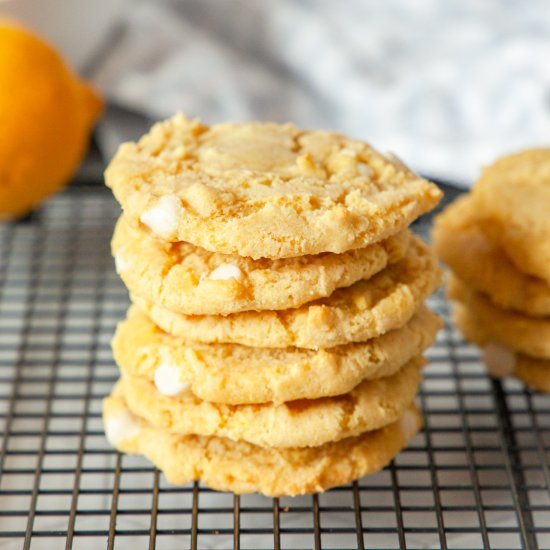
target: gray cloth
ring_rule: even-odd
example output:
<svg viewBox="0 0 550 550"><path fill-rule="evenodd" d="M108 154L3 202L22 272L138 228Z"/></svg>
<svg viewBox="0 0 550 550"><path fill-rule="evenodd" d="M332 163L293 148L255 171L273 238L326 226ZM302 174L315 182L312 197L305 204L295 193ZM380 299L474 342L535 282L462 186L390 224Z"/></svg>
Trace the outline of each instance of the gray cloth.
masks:
<svg viewBox="0 0 550 550"><path fill-rule="evenodd" d="M119 141L137 137L151 121L180 111L208 122L257 119L294 122L300 126L336 129L366 140L382 150L394 152L418 171L467 185L478 174L479 168L499 155L523 147L549 143L550 129L550 4L544 0L521 1L407 0L372 1L368 0L205 0L163 1L153 0L134 3L113 47L95 70L94 80L114 104L124 109L112 111L99 132L106 154L111 155ZM148 118L131 116L125 111L141 113Z"/></svg>

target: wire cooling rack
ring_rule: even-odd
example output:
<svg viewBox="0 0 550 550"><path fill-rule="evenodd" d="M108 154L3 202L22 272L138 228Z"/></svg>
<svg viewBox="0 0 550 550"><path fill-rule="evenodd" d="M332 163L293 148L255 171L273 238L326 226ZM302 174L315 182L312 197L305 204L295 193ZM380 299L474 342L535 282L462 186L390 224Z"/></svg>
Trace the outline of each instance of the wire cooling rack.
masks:
<svg viewBox="0 0 550 550"><path fill-rule="evenodd" d="M119 209L106 190L77 187L55 198L31 218L18 223L0 225L0 420L3 428L0 455L0 547L8 549L107 548L149 549L220 548L329 548L342 549L483 548L520 549L550 548L550 397L530 393L514 381L494 382L485 376L476 349L466 344L448 324L429 354L431 362L418 400L425 416L425 428L385 471L317 496L271 499L255 495L237 497L208 490L199 484L177 487L168 485L161 474L142 458L118 455L108 445L101 430L101 401L118 377L108 344L117 320L122 318L128 303L127 294L114 271L109 251L110 234ZM430 303L448 321L448 306L440 295Z"/></svg>

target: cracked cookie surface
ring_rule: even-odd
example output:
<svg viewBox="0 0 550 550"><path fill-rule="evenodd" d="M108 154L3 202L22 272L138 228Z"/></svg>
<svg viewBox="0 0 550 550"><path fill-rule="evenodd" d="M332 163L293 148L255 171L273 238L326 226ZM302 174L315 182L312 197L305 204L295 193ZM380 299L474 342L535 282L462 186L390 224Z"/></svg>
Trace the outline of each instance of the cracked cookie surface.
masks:
<svg viewBox="0 0 550 550"><path fill-rule="evenodd" d="M307 303L298 308L278 311L243 312L229 315L186 316L158 306L138 296L132 296L132 300L160 327L167 332L194 341L206 343L235 343L250 346L283 348L291 346L310 349L327 348L377 337L407 323L419 308L421 304L440 284L441 273L435 256L428 246L416 237L412 237L407 254L402 260L388 267L368 280L362 280L346 288L337 289L331 296Z"/></svg>
<svg viewBox="0 0 550 550"><path fill-rule="evenodd" d="M324 491L331 487L343 484L380 470L411 440L421 427L421 417L417 408L412 404L397 421L381 429L313 448L287 448L283 449L263 448L244 442L235 442L225 438L194 436L181 436L153 427L141 418L130 413L119 391L115 388L113 395L104 400L103 417L106 432L112 444L121 452L144 455L162 470L169 482L177 484L185 484L197 480L213 489L241 494L256 492L272 497L291 496Z"/></svg>
<svg viewBox="0 0 550 550"><path fill-rule="evenodd" d="M277 260L259 259L214 253L184 242L169 243L153 236L142 228L133 226L123 215L115 228L112 246L118 273L131 293L175 312L190 315L228 314L248 310L278 310L297 307L304 303L328 296L338 287L346 287L362 279L367 279L404 257L410 240L410 231L403 231L379 243L340 254L329 253Z"/></svg>
<svg viewBox="0 0 550 550"><path fill-rule="evenodd" d="M203 400L229 404L262 403L270 402L279 403L300 399L314 399L347 393L364 380L370 380L392 375L412 357L419 355L432 344L442 321L424 305L406 325L363 343L351 344L316 351L297 348L257 348L231 344L203 344L190 342L165 333L134 306L129 309L127 319L120 323L112 343L115 360L125 375L144 378L155 383L157 390L166 395L173 396L188 391Z"/></svg>
<svg viewBox="0 0 550 550"><path fill-rule="evenodd" d="M119 381L120 389L130 411L142 417L155 427L183 435L195 435L225 437L235 441L244 441L264 447L314 447L377 429L397 420L414 399L421 380L421 371L425 361L422 357L412 359L392 376L362 382L347 394L325 398L287 402L276 405L271 403L239 405L228 405L203 401L190 394L183 394L173 397L162 395L148 379L123 376Z"/></svg>

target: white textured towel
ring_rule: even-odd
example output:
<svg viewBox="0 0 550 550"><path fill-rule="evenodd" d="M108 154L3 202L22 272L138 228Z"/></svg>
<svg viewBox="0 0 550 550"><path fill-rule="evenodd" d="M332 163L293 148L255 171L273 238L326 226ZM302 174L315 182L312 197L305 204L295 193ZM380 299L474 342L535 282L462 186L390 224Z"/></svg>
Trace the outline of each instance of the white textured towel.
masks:
<svg viewBox="0 0 550 550"><path fill-rule="evenodd" d="M523 147L550 143L550 4L546 0L516 1L488 0L482 2L463 0L387 0L383 2L366 0L263 0L188 0L137 2L129 12L125 27L95 73L95 81L114 103L158 119L179 110L209 122L229 120L265 119L294 122L300 126L336 129L367 140L380 149L394 152L418 171L466 185L478 174L480 167L501 154ZM116 117L106 120L101 131L108 155L120 140L134 138L144 128Z"/></svg>

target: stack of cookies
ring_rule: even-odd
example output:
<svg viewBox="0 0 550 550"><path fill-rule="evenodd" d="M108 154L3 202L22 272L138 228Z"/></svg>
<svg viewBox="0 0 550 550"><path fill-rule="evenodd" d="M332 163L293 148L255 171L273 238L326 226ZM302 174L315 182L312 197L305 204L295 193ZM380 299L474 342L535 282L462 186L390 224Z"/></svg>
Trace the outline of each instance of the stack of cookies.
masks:
<svg viewBox="0 0 550 550"><path fill-rule="evenodd" d="M449 279L448 294L455 302L455 321L467 338L483 347L488 371L496 377L514 375L533 388L550 392L550 148L527 151L502 158L485 170L471 193L460 198L435 220L434 237L437 251L453 272Z"/></svg>
<svg viewBox="0 0 550 550"><path fill-rule="evenodd" d="M422 353L433 341L441 321L422 304L438 285L440 274L433 252L406 228L415 218L434 207L442 195L434 185L418 177L395 159L382 156L367 145L333 133L300 131L293 126L262 123L217 125L210 128L180 116L156 125L139 143L124 143L106 172L106 181L125 210L116 227L112 245L118 272L129 289L133 304L113 339L113 351L122 376L103 407L107 438L121 451L146 455L176 484L199 479L214 489L279 496L314 492L361 477L385 466L419 429L421 421L413 402L421 379Z"/></svg>

